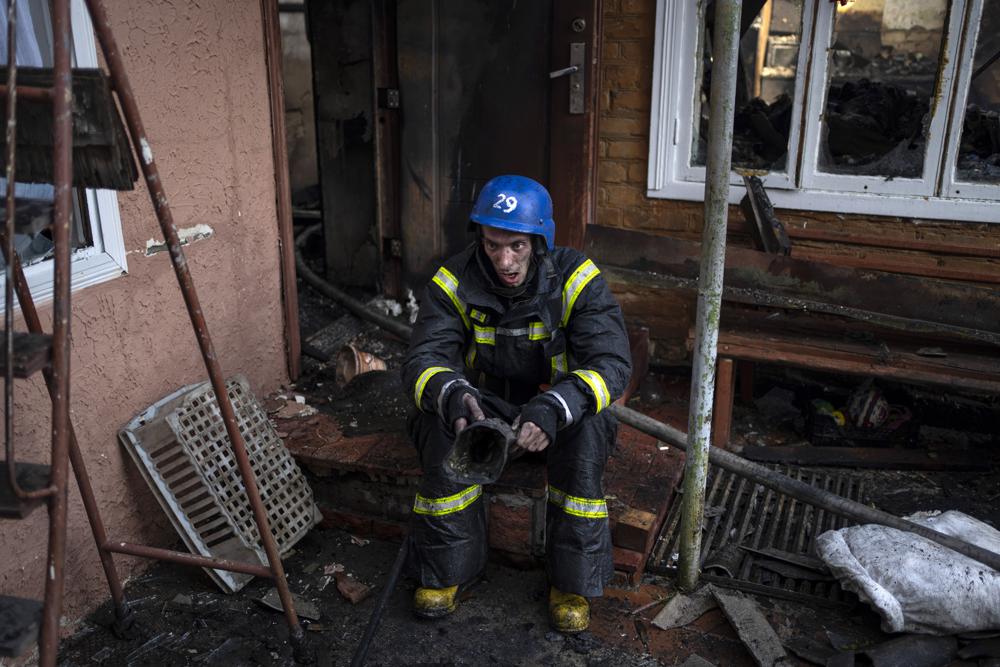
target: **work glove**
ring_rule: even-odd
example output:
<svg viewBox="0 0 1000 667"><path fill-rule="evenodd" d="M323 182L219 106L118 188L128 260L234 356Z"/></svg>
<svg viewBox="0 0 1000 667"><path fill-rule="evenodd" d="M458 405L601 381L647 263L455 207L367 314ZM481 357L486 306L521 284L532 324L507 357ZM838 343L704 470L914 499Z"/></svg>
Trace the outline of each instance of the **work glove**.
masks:
<svg viewBox="0 0 1000 667"><path fill-rule="evenodd" d="M461 383L449 391L444 400L442 417L446 424L452 427L456 435L462 431L468 425L469 421L478 421L486 418L480 406L480 393L469 384Z"/></svg>
<svg viewBox="0 0 1000 667"><path fill-rule="evenodd" d="M554 441L558 426L558 409L551 398L541 394L530 400L523 408L518 419L517 440L517 445L529 451L541 451Z"/></svg>

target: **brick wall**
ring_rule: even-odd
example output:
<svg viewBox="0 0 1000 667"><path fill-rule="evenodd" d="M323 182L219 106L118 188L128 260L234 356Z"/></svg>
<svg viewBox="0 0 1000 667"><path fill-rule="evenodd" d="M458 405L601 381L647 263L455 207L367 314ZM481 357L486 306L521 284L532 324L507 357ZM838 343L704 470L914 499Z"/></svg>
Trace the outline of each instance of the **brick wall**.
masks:
<svg viewBox="0 0 1000 667"><path fill-rule="evenodd" d="M647 158L656 0L604 0L604 29L599 130L599 171L597 225L636 230L688 240L700 240L703 217L703 203L646 198ZM1000 260L959 256L926 251L884 248L848 243L793 239L793 256L850 266L940 277L944 275L994 284L1000 281ZM1000 224L977 224L869 216L778 210L779 216L789 229L805 228L903 243L938 241L1000 248ZM632 323L647 324L656 343L654 359L662 364L685 361L687 354L683 343L695 313L693 294L675 291L653 290L615 282L611 283ZM730 244L748 245L746 236L730 234ZM743 220L736 207L730 209L731 224Z"/></svg>

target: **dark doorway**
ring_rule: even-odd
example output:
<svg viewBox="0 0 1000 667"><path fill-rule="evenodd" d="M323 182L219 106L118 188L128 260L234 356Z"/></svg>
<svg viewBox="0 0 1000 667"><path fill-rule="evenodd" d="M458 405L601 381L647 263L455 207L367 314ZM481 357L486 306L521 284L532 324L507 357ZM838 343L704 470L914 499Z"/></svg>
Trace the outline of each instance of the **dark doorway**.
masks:
<svg viewBox="0 0 1000 667"><path fill-rule="evenodd" d="M310 15L328 276L341 283L378 286L395 297L425 282L443 258L468 244L467 214L484 183L493 176L512 172L529 176L548 186L553 196L559 243L580 247L594 207L599 0L509 0L341 0L331 3L310 3ZM550 79L550 72L567 69L575 63L579 70Z"/></svg>

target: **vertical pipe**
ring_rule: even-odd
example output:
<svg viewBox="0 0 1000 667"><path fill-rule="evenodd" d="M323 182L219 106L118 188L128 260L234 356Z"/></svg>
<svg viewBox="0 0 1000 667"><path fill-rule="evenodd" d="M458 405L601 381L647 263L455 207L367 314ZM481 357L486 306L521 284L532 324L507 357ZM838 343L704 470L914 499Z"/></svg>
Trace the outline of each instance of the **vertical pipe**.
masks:
<svg viewBox="0 0 1000 667"><path fill-rule="evenodd" d="M247 494L270 568L274 575L276 585L293 641L300 642L303 638L303 631L299 624L278 549L272 533L246 449L227 390L220 363L217 358L191 274L186 260L153 154L144 129L136 100L117 44L112 31L109 17L101 0L87 0L87 5L128 129L160 227L166 242L175 273L219 408Z"/></svg>
<svg viewBox="0 0 1000 667"><path fill-rule="evenodd" d="M8 482L15 496L20 498L22 494L17 481L16 466L14 458L14 392L13 357L14 351L13 338L14 334L13 311L13 266L10 259L14 254L14 242L16 207L15 192L16 136L16 106L17 98L16 77L17 73L16 52L16 25L17 21L16 0L7 0L7 61L8 65L7 74L6 123L5 135L6 143L6 213L4 247L4 254L7 259L5 270L5 288L4 339L6 364L4 373L5 455Z"/></svg>
<svg viewBox="0 0 1000 667"><path fill-rule="evenodd" d="M70 385L70 232L72 165L72 75L70 63L71 35L69 0L54 0L52 7L53 59L54 65L53 108L53 177L55 193L52 233L54 248L54 287L52 373L55 392L52 398L52 442L51 485L56 489L49 502L49 547L46 573L45 598L40 640L40 664L44 666L55 665L62 603L66 536Z"/></svg>
<svg viewBox="0 0 1000 667"><path fill-rule="evenodd" d="M291 380L297 380L301 371L301 346L298 317L298 302L294 252L294 238L289 167L285 121L284 90L282 71L282 49L280 20L277 0L261 0L260 5L262 14L271 118L272 143L276 191L276 210L279 239L280 266L287 368Z"/></svg>
<svg viewBox="0 0 1000 667"><path fill-rule="evenodd" d="M688 445L683 492L679 558L679 584L682 589L692 590L698 581L702 530L704 518L704 495L708 469L718 332L722 295L731 154L741 14L741 0L715 0L714 41L706 170L705 217L698 291L696 329L688 426Z"/></svg>

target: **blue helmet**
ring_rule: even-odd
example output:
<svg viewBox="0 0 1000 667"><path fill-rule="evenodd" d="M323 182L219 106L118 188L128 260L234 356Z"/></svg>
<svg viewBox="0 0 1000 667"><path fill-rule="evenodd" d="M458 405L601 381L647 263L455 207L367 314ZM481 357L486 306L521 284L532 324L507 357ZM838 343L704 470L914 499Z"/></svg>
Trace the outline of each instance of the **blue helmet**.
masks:
<svg viewBox="0 0 1000 667"><path fill-rule="evenodd" d="M546 188L539 183L527 177L516 175L506 175L496 177L487 182L480 193L473 208L470 218L474 223L510 231L542 236L549 250L554 249L555 224L552 218L553 210L552 200Z"/></svg>

